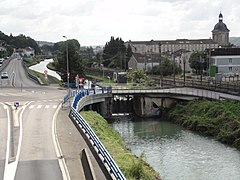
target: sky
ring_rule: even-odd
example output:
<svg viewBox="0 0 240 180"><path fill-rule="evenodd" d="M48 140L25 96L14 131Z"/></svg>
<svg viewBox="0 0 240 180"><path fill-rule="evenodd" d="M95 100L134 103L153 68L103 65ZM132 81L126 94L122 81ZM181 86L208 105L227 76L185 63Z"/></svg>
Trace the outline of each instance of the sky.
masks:
<svg viewBox="0 0 240 180"><path fill-rule="evenodd" d="M82 46L104 45L110 41L111 36L116 38L121 37L123 41L140 41L161 40L190 39L198 39L202 38L207 39L211 37L214 26L218 21L218 17L221 10L223 17L223 21L227 26L230 31L230 37L236 37L240 36L240 16L239 12L240 6L239 0L152 0L0 0L0 31L8 35L12 34L14 36L21 34L28 36L36 40L55 42L64 41L63 35L70 39L77 39Z"/></svg>

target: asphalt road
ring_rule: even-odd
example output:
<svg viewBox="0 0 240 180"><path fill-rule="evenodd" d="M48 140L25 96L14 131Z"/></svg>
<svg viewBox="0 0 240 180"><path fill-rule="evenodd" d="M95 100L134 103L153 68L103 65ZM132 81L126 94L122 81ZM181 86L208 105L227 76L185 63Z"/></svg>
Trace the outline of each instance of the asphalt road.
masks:
<svg viewBox="0 0 240 180"><path fill-rule="evenodd" d="M25 107L21 121L22 121L22 127L23 131L22 136L22 143L20 144L21 150L19 156L18 167L16 173L15 180L21 180L23 179L28 180L33 180L57 179L62 180L62 174L58 162L58 157L56 157L55 149L53 144L52 133L52 124L53 116L60 102L57 99L53 101L40 101L28 103Z"/></svg>
<svg viewBox="0 0 240 180"><path fill-rule="evenodd" d="M23 68L21 60L11 59L6 67L0 69L9 73L9 79L0 79L0 179L7 180L44 180L48 179L52 180L70 179L74 180L82 179L86 179L80 159L80 154L83 149L88 149L90 160L94 169L95 176L100 180L105 180L106 178L86 143L84 139L68 117L70 106L70 102L68 102L61 108L62 101L68 90L56 86L44 87L37 84L29 79ZM19 105L17 109L12 105L18 101Z"/></svg>
<svg viewBox="0 0 240 180"><path fill-rule="evenodd" d="M34 82L35 81L30 80L26 74L25 70L23 68L22 60L19 60L16 58L9 60L9 64L1 71L3 72L7 72L9 76L9 79L1 79L1 83L3 87L38 87L39 85Z"/></svg>
<svg viewBox="0 0 240 180"><path fill-rule="evenodd" d="M62 175L56 154L56 149L54 145L53 132L54 130L53 117L58 107L61 103L66 91L56 87L42 87L29 79L22 65L22 61L15 58L10 60L7 66L1 72L8 72L10 78L6 79L0 79L0 103L0 151L0 179L9 180L13 179L20 180L62 179ZM16 110L14 106L13 106L16 101L20 105ZM8 121L11 127L8 130Z"/></svg>
<svg viewBox="0 0 240 180"><path fill-rule="evenodd" d="M3 179L5 163L6 158L7 144L7 140L8 124L7 111L6 107L7 108L4 104L0 103L0 134L0 179Z"/></svg>

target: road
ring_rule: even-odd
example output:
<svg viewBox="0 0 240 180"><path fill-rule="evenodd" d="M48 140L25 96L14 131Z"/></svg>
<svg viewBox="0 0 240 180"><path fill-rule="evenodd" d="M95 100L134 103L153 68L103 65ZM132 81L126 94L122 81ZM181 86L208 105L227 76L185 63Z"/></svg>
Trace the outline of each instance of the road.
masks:
<svg viewBox="0 0 240 180"><path fill-rule="evenodd" d="M9 63L5 69L1 71L3 71L8 72L9 76L9 79L1 79L2 85L2 86L7 87L36 87L40 86L38 85L27 77L26 74L26 73L23 68L22 61L23 60L17 60L19 59L15 58L11 60L10 59Z"/></svg>
<svg viewBox="0 0 240 180"><path fill-rule="evenodd" d="M0 167L0 179L3 179L5 163L7 147L7 141L8 131L8 127L7 106L2 103L0 103L0 128L1 126L0 135Z"/></svg>
<svg viewBox="0 0 240 180"><path fill-rule="evenodd" d="M24 70L21 60L15 59L10 59L6 66L0 68L1 72L8 72L10 79L0 79L0 156L0 179L7 180L44 180L48 179L67 180L84 180L89 178L85 174L80 154L84 148L88 152L88 156L93 172L98 180L103 180L107 179L97 161L91 151L85 140L81 135L68 116L70 109L70 102L65 103L62 107L63 98L66 94L68 90L55 86L41 86L30 80ZM20 107L16 108L13 105L18 102Z"/></svg>
<svg viewBox="0 0 240 180"><path fill-rule="evenodd" d="M53 134L54 130L54 115L60 109L57 107L61 106L62 98L66 94L66 90L62 90L55 87L42 87L37 84L28 78L22 65L22 61L15 58L15 59L10 60L9 64L1 71L9 73L9 79L1 79L0 94L0 141L1 139L0 148L0 179L8 180L12 179L21 180L31 180L33 179L37 180L46 179L63 179L62 173L58 162L58 158L56 154L56 148L54 144ZM20 106L17 109L13 106L14 102L18 102Z"/></svg>

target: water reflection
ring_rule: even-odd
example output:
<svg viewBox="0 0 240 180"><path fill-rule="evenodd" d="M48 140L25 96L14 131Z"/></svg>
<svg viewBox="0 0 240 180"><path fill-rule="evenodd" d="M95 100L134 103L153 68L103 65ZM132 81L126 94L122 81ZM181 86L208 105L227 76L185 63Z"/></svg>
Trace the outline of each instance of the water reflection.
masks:
<svg viewBox="0 0 240 180"><path fill-rule="evenodd" d="M235 149L222 144L210 138L197 135L175 124L168 122L150 118L146 120L135 118L131 120L122 120L113 122L112 125L122 136L126 144L132 151L134 153L139 156L143 151L146 154L147 160L156 171L158 171L165 180L177 180L181 179L186 180L198 179L200 180L211 179L213 180L218 179L223 180L227 179L238 180L240 179L240 152Z"/></svg>

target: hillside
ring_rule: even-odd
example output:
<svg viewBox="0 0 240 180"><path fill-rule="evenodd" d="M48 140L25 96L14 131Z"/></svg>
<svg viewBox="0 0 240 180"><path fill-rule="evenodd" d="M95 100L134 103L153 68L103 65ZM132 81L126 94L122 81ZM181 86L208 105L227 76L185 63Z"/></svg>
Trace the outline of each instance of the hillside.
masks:
<svg viewBox="0 0 240 180"><path fill-rule="evenodd" d="M230 37L229 39L230 43L234 44L236 46L240 47L240 37Z"/></svg>
<svg viewBox="0 0 240 180"><path fill-rule="evenodd" d="M23 48L30 47L35 49L35 53L39 53L40 51L40 49L35 40L30 37L26 36L22 34L21 34L17 36L13 36L11 33L10 36L9 36L5 34L1 31L0 32L0 45L6 48L8 52L9 53L11 54L14 48Z"/></svg>
<svg viewBox="0 0 240 180"><path fill-rule="evenodd" d="M53 46L55 44L53 42L43 41L36 41L40 48L41 47L45 45L49 46Z"/></svg>

